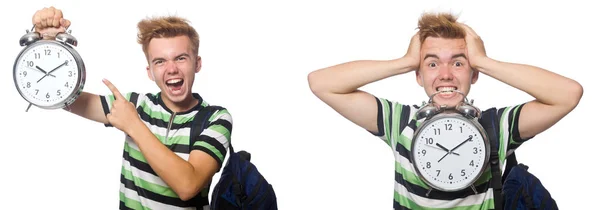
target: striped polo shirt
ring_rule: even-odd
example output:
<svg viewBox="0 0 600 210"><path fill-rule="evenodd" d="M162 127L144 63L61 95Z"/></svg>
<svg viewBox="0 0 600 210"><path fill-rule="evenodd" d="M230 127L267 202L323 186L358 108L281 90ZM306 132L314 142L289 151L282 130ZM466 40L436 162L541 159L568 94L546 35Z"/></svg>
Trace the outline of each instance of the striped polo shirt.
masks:
<svg viewBox="0 0 600 210"><path fill-rule="evenodd" d="M161 98L160 93L150 94L141 94L130 92L123 95L129 101L133 93L138 95L136 108L140 118L160 142L181 158L187 161L191 150L199 150L205 152L214 158L218 163L220 168L226 155L230 140L232 125L232 118L226 108L214 113L210 118L206 129L198 136L190 138L190 130L192 121L199 109L210 105L194 92L193 96L200 101L197 106L185 112L175 113L166 106ZM193 198L187 201L181 200L178 196L155 172L147 162L139 148L129 136L125 135L120 182L120 209L209 209L209 184ZM100 96L105 115L109 113L114 99L113 95Z"/></svg>
<svg viewBox="0 0 600 210"><path fill-rule="evenodd" d="M372 133L391 147L395 160L395 180L393 200L393 209L398 210L416 209L439 210L474 210L493 209L494 205L493 189L491 184L491 171L489 165L481 177L473 184L477 190L477 194L469 188L464 190L452 193L437 191L433 191L427 196L429 187L418 175L411 161L410 155L413 133L424 120L416 120L416 111L421 107L414 105L406 105L382 98L376 97L378 112L377 116L378 132ZM497 108L497 117L499 125L498 137L500 142L498 152L501 168L505 164L506 154L510 154L526 140L520 138L518 130L518 120L522 104L514 106Z"/></svg>

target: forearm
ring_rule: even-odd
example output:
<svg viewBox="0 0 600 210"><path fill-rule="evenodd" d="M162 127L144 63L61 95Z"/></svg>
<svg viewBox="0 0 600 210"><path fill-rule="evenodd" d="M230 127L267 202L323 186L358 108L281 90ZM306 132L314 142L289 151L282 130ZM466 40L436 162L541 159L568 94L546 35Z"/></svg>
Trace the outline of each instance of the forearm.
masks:
<svg viewBox="0 0 600 210"><path fill-rule="evenodd" d="M90 120L105 124L109 123L108 122L103 110L100 98L98 95L85 92L82 92L80 96L68 107L65 107L65 110Z"/></svg>
<svg viewBox="0 0 600 210"><path fill-rule="evenodd" d="M535 66L521 64L517 64L498 61L487 58L474 67L481 72L509 85L525 92L534 97L539 102L547 105L556 106L563 106L569 108L574 107L578 102L582 93L582 89L580 84L573 80Z"/></svg>
<svg viewBox="0 0 600 210"><path fill-rule="evenodd" d="M195 169L188 161L181 158L174 153L161 143L149 129L140 121L127 132L137 145L142 153L147 162L161 179L163 179L167 185L169 185L182 200L187 200L194 196L204 187L205 183L201 183L203 179L197 179Z"/></svg>
<svg viewBox="0 0 600 210"><path fill-rule="evenodd" d="M397 59L381 61L371 60L362 60L349 62L333 66L315 71L309 74L309 84L313 92L325 92L341 94L350 93L367 84L396 75L406 73L419 67L413 65L416 62L406 57Z"/></svg>

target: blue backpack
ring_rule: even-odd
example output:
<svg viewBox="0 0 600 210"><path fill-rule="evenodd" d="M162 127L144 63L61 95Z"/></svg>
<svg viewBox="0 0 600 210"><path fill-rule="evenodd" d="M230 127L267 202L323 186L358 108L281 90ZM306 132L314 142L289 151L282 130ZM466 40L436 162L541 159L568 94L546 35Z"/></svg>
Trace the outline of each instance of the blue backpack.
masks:
<svg viewBox="0 0 600 210"><path fill-rule="evenodd" d="M488 134L491 141L492 152L490 159L492 175L492 184L494 192L495 209L514 210L544 210L549 209L554 210L558 209L557 204L550 194L548 190L544 187L539 179L528 171L528 166L517 163L515 152L506 157L506 170L502 176L500 169L498 152L499 140L497 137L498 125L496 109L492 108L483 112L481 121L480 122Z"/></svg>
<svg viewBox="0 0 600 210"><path fill-rule="evenodd" d="M210 210L241 210L250 209L273 210L277 210L277 200L273 187L261 174L256 167L250 160L251 156L249 152L243 151L235 152L230 141L229 148L229 157L221 173L220 179L213 190L211 197L210 206ZM191 135L198 135L207 127L206 123L211 115L222 108L218 106L207 106L199 110L192 123Z"/></svg>

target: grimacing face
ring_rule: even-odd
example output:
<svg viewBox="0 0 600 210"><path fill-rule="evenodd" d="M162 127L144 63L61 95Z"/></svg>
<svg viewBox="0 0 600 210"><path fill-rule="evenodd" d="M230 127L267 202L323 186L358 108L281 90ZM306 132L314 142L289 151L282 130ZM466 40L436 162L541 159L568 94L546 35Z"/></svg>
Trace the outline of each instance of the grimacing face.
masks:
<svg viewBox="0 0 600 210"><path fill-rule="evenodd" d="M187 36L182 35L169 38L153 38L150 42L147 49L148 53L149 66L147 68L148 77L155 82L161 91L161 95L165 101L175 104L185 103L189 100L193 99L192 92L192 86L194 82L195 74L199 72L201 67L201 58L197 55L193 54L191 42Z"/></svg>
<svg viewBox="0 0 600 210"><path fill-rule="evenodd" d="M474 84L478 78L478 71L472 71L467 56L467 51L465 39L449 39L433 37L427 37L421 45L420 56L420 66L416 74L418 84L423 87L428 97L438 91L449 90L458 90L467 95L470 90L471 84ZM439 105L446 105L449 107L454 107L464 99L462 95L455 92L437 94L432 100Z"/></svg>

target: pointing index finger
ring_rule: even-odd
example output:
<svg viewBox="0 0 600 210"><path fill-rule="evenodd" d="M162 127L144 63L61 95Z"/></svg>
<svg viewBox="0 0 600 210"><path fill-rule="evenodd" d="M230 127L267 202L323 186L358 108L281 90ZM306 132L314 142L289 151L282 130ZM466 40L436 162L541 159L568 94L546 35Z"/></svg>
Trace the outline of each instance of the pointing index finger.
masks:
<svg viewBox="0 0 600 210"><path fill-rule="evenodd" d="M116 100L125 100L125 99L121 93L119 91L111 82L106 79L103 79L103 81L105 84L110 90L113 94Z"/></svg>

